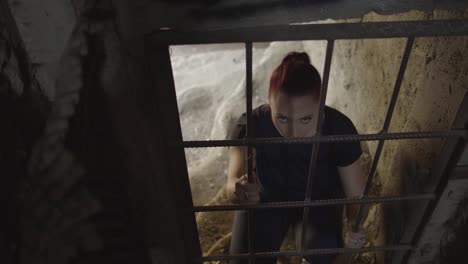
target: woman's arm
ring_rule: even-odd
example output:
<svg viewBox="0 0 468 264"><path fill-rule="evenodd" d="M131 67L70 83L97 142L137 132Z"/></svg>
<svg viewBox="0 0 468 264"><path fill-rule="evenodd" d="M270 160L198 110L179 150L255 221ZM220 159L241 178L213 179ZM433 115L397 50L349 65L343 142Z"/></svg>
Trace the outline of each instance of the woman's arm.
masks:
<svg viewBox="0 0 468 264"><path fill-rule="evenodd" d="M247 178L246 161L246 157L247 151L245 147L230 147L229 152L229 160L228 177L226 189L227 195L228 200L234 203L254 203L259 201L259 188L258 184L254 183L249 183ZM253 160L255 160L255 151L253 151ZM255 177L254 171L251 176Z"/></svg>
<svg viewBox="0 0 468 264"><path fill-rule="evenodd" d="M355 197L359 197L363 195L366 183L366 177L364 174L360 163L360 159L357 159L355 162L348 166L342 167L338 167L338 170L345 194L347 198ZM360 204L351 204L346 206L347 219L347 223L348 227L345 237L345 246L352 248L360 248L364 245L366 240L364 232L362 228L362 223L359 223L358 230L355 231L353 228L357 218ZM367 215L367 206L362 206L363 215Z"/></svg>
<svg viewBox="0 0 468 264"><path fill-rule="evenodd" d="M355 197L360 197L364 192L366 181L367 176L363 172L360 160L358 158L355 162L350 165L343 167L338 167L338 171L340 176L341 181L346 197L350 198ZM347 219L349 224L354 223L356 220L359 208L359 204L352 204L346 206Z"/></svg>
<svg viewBox="0 0 468 264"><path fill-rule="evenodd" d="M235 146L229 148L229 159L228 176L226 189L227 195L228 200L234 203L239 203L239 199L234 193L236 189L236 184L239 180L245 173L245 163L246 147L239 147Z"/></svg>

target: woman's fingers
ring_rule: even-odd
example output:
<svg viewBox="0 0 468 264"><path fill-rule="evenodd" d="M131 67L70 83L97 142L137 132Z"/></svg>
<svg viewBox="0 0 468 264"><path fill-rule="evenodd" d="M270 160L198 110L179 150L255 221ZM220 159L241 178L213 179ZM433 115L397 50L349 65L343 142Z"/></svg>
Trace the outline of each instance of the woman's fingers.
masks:
<svg viewBox="0 0 468 264"><path fill-rule="evenodd" d="M349 234L350 238L356 240L360 240L365 239L365 237L364 233L358 232L349 232Z"/></svg>
<svg viewBox="0 0 468 264"><path fill-rule="evenodd" d="M249 203L255 203L259 202L260 198L260 196L258 192L245 192L241 191L239 192L235 192L236 196L239 198L239 202L242 204Z"/></svg>
<svg viewBox="0 0 468 264"><path fill-rule="evenodd" d="M236 183L236 191L241 189L245 191L246 192L259 192L260 188L260 187L258 184L254 183L248 183L247 178L244 174Z"/></svg>
<svg viewBox="0 0 468 264"><path fill-rule="evenodd" d="M350 248L359 248L363 247L366 241L366 238L364 233L361 229L361 231L355 232L349 231L347 232L346 241L346 246Z"/></svg>
<svg viewBox="0 0 468 264"><path fill-rule="evenodd" d="M246 192L245 195L245 199L241 200L241 203L255 203L259 202L260 198L259 194L256 192Z"/></svg>
<svg viewBox="0 0 468 264"><path fill-rule="evenodd" d="M254 183L249 183L248 180L247 175L242 175L236 183L235 186L235 190L234 194L238 197L240 203L254 203L259 202L260 198L260 187L258 184Z"/></svg>

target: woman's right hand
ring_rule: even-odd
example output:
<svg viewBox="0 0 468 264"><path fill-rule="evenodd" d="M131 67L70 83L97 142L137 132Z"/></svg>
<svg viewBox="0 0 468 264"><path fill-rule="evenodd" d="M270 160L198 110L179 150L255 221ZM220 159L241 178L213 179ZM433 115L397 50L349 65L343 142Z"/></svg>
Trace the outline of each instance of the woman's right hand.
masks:
<svg viewBox="0 0 468 264"><path fill-rule="evenodd" d="M256 183L250 183L249 184L247 175L242 175L239 179L235 184L235 189L234 193L237 197L240 204L249 204L258 203L260 199L260 186Z"/></svg>

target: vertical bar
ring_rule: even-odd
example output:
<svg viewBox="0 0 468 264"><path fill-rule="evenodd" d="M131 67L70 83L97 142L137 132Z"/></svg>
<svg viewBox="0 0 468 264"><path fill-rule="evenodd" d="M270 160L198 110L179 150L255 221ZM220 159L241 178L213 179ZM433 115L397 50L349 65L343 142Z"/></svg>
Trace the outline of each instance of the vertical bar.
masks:
<svg viewBox="0 0 468 264"><path fill-rule="evenodd" d="M408 37L406 45L404 52L392 95L384 123L381 133L386 133L388 131L396 104L408 62L414 42L414 37ZM374 159L372 164L371 169L368 175L366 185L364 191L363 196L367 196L371 186L377 167L381 154L385 140L379 140ZM353 231L357 232L363 216L363 207L361 204L359 207L358 213L355 224L353 226Z"/></svg>
<svg viewBox="0 0 468 264"><path fill-rule="evenodd" d="M246 129L247 127L246 135L247 139L251 139L254 135L254 125L252 119L252 42L245 42L246 52L246 104L247 122ZM249 261L250 264L255 264L254 240L253 234L254 224L253 218L254 210L250 209L248 211L248 221ZM255 180L252 174L253 163L252 148L249 144L247 147L247 167L248 183L254 183Z"/></svg>
<svg viewBox="0 0 468 264"><path fill-rule="evenodd" d="M319 106L319 110L316 131L316 135L320 138L323 123L324 119L325 103L327 94L328 86L329 75L331 66L331 61L333 53L334 44L334 40L328 40L327 44L325 61L322 84L320 93ZM313 149L310 163L307 186L305 200L306 202L311 201L312 188L315 175L315 170L317 166L318 157L319 149L319 142L313 144ZM301 250L305 250L305 237L307 225L309 218L309 207L304 207L303 214L303 218L301 234ZM302 261L302 255L299 261Z"/></svg>

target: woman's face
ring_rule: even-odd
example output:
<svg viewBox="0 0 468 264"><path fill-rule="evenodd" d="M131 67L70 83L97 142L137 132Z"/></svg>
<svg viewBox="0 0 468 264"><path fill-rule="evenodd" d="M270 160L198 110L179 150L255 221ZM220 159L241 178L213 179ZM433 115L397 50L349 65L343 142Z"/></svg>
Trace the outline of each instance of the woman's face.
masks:
<svg viewBox="0 0 468 264"><path fill-rule="evenodd" d="M318 115L318 101L316 97L312 95L296 96L288 96L281 92L276 92L271 95L269 99L273 123L283 137L309 137L315 135L317 117Z"/></svg>

